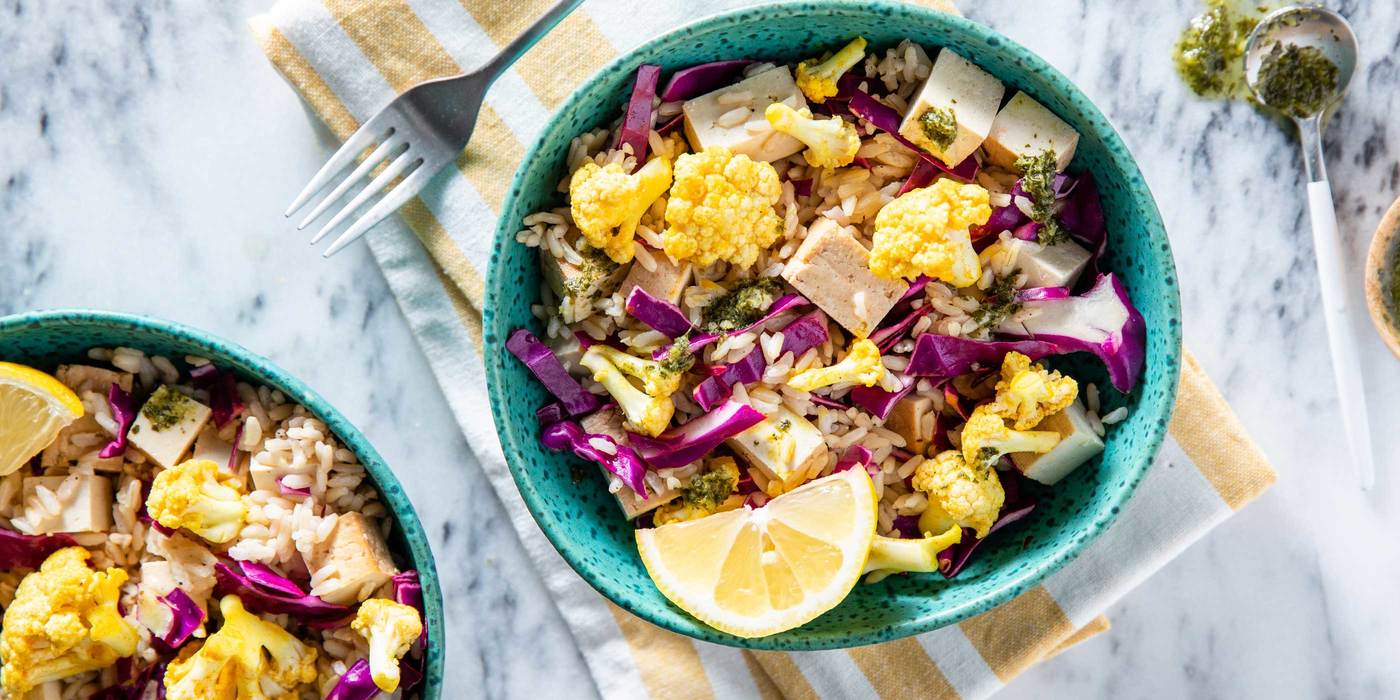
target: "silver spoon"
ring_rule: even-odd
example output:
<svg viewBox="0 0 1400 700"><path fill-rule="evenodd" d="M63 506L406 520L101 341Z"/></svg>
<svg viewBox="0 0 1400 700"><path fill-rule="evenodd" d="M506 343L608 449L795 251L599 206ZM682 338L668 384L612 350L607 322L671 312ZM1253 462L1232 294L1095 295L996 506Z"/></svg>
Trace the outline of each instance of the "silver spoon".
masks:
<svg viewBox="0 0 1400 700"><path fill-rule="evenodd" d="M1268 14L1250 33L1245 48L1245 78L1258 101L1277 110L1281 105L1269 105L1260 87L1260 70L1270 52L1280 45L1314 46L1338 68L1336 89L1324 101L1315 113L1301 116L1289 114L1298 129L1308 181L1307 190L1324 313L1329 339L1329 346L1346 436L1362 488L1369 489L1374 483L1374 464L1359 355L1350 316L1343 251L1324 160L1322 134L1329 115L1342 100L1355 69L1358 51L1356 38L1348 22L1336 12L1320 7L1289 6Z"/></svg>

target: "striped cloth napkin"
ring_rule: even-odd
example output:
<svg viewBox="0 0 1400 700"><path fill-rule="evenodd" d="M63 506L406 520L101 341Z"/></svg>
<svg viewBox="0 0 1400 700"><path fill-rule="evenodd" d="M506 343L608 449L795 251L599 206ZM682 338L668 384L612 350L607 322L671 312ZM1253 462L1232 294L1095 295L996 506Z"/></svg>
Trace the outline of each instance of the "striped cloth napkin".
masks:
<svg viewBox="0 0 1400 700"><path fill-rule="evenodd" d="M658 33L745 0L672 0L668 2L592 2L577 10L519 61L490 92L470 148L402 210L402 222L388 221L369 234L369 245L426 355L465 433L567 622L603 697L703 698L718 697L809 698L979 698L988 696L1027 668L1109 627L1102 611L1269 486L1276 476L1189 353L1186 357L1169 440L1116 523L1062 570L1003 606L953 626L901 641L854 649L803 653L749 652L696 641L654 627L609 603L578 577L556 553L526 511L507 468L487 410L481 353L483 281L497 212L524 149L571 90L610 59ZM250 25L272 63L335 134L343 139L401 91L415 83L479 65L551 4L553 0L279 0L268 13L251 19ZM923 0L953 12L947 0Z"/></svg>

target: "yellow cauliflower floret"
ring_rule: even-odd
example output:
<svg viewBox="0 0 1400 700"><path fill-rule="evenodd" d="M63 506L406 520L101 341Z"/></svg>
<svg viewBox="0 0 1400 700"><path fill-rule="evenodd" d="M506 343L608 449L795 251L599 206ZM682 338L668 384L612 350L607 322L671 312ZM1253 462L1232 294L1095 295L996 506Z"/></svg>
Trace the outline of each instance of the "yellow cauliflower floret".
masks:
<svg viewBox="0 0 1400 700"><path fill-rule="evenodd" d="M658 435L666 429L674 413L675 406L668 393L649 394L633 385L624 371L609 357L615 354L624 354L602 345L594 345L580 357L580 364L591 371L593 379L601 384L608 393L617 403L630 427L653 437Z"/></svg>
<svg viewBox="0 0 1400 700"><path fill-rule="evenodd" d="M977 253L972 246L969 227L986 223L991 213L988 190L974 184L962 184L944 177L928 187L910 191L882 207L876 216L870 261L871 272L885 279L912 279L924 274L961 288L973 285L982 275Z"/></svg>
<svg viewBox="0 0 1400 700"><path fill-rule="evenodd" d="M413 607L382 598L374 598L363 602L352 623L352 629L362 635L368 642L371 676L376 686L385 693L393 693L398 689L400 678L399 660L422 634L423 627L419 612Z"/></svg>
<svg viewBox="0 0 1400 700"><path fill-rule="evenodd" d="M819 104L838 93L838 82L841 76L863 59L866 42L864 38L858 36L834 54L822 61L808 60L800 62L797 68L795 82L799 88L809 100Z"/></svg>
<svg viewBox="0 0 1400 700"><path fill-rule="evenodd" d="M919 526L924 533L945 533L950 526L973 528L977 539L985 537L996 520L1005 500L1005 494L996 471L988 468L973 468L958 451L949 450L921 463L917 468L912 481L914 489L928 494L928 507L920 517Z"/></svg>
<svg viewBox="0 0 1400 700"><path fill-rule="evenodd" d="M197 649L188 645L176 660L170 662L164 680L167 700L234 700L274 698L296 698L299 686L315 682L317 650L302 643L288 631L247 611L237 596L229 595L220 600L223 625Z"/></svg>
<svg viewBox="0 0 1400 700"><path fill-rule="evenodd" d="M792 136L807 146L803 156L809 164L815 167L836 168L851 164L861 144L859 135L854 125L837 116L826 119L815 119L807 109L797 111L782 102L770 104L765 112L765 118L776 131Z"/></svg>
<svg viewBox="0 0 1400 700"><path fill-rule="evenodd" d="M571 212L575 223L591 245L605 252L609 258L620 264L629 262L634 258L636 229L642 218L654 202L665 193L672 180L671 162L660 155L653 157L635 173L627 174L621 164L612 163L602 167L590 161L574 172L569 187Z"/></svg>
<svg viewBox="0 0 1400 700"><path fill-rule="evenodd" d="M679 155L675 164L675 180L670 192L665 214L667 227L663 235L663 248L670 257L706 265L722 260L744 267L753 265L759 253L775 242L782 231L782 221L773 208L781 196L781 183L775 170L769 163L751 160L747 155L733 153L724 147L712 146L700 153Z"/></svg>
<svg viewBox="0 0 1400 700"><path fill-rule="evenodd" d="M852 343L846 356L839 362L830 366L807 369L795 375L788 380L788 385L801 391L809 391L841 382L854 382L868 387L873 386L883 378L885 371L877 344L867 339L861 339Z"/></svg>
<svg viewBox="0 0 1400 700"><path fill-rule="evenodd" d="M23 697L35 686L81 673L112 666L119 658L133 656L140 638L137 630L124 620L118 608L121 586L129 579L126 571L114 568L98 573L88 567L89 551L80 547L66 547L51 554L38 570L27 575L20 583L0 625L0 685L10 697Z"/></svg>
<svg viewBox="0 0 1400 700"><path fill-rule="evenodd" d="M217 544L227 543L237 536L245 523L248 510L240 480L230 475L221 474L218 464L208 460L189 460L174 467L160 472L155 478L146 504L150 516L162 525L173 529L186 528L208 541Z"/></svg>
<svg viewBox="0 0 1400 700"><path fill-rule="evenodd" d="M967 463L989 470L1002 455L1014 453L1045 453L1054 448L1060 440L1060 434L1055 431L1025 431L1008 428L1001 416L994 413L989 404L976 408L964 426L961 436L962 453Z"/></svg>
<svg viewBox="0 0 1400 700"><path fill-rule="evenodd" d="M874 582L894 573L913 572L933 572L939 570L938 553L960 542L962 537L962 527L950 524L941 534L926 532L924 537L916 539L886 537L877 535L872 541L865 572L875 572L866 582Z"/></svg>
<svg viewBox="0 0 1400 700"><path fill-rule="evenodd" d="M1018 430L1026 430L1034 427L1047 417L1063 410L1077 399L1078 384L1073 378L1063 376L1057 371L1048 371L1038 364L1033 364L1027 356L1013 351L1005 356L1001 370L1001 377L996 386L996 397L990 405L990 411L1013 422L1013 427Z"/></svg>

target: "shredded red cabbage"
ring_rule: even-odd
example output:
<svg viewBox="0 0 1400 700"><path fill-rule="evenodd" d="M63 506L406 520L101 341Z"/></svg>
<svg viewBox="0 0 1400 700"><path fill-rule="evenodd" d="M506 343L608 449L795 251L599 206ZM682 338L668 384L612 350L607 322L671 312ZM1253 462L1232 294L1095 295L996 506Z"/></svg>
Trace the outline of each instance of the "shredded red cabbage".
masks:
<svg viewBox="0 0 1400 700"><path fill-rule="evenodd" d="M567 419L568 415L563 406L556 402L551 402L539 408L536 412L537 421L543 426L552 424Z"/></svg>
<svg viewBox="0 0 1400 700"><path fill-rule="evenodd" d="M525 365L547 389L559 400L570 415L580 415L593 411L600 405L597 396L585 390L568 372L562 363L549 347L527 330L522 328L513 332L507 340L507 349Z"/></svg>
<svg viewBox="0 0 1400 700"><path fill-rule="evenodd" d="M1070 294L1069 290L1063 287L1039 287L1035 288L1026 288L1017 291L1015 297L1017 302L1043 301L1068 298Z"/></svg>
<svg viewBox="0 0 1400 700"><path fill-rule="evenodd" d="M975 367L993 368L999 367L1007 352L1017 351L1034 360L1065 351L1055 344L1038 340L1002 341L986 341L928 333L919 336L905 373L912 376L928 377L934 380L946 380L971 371Z"/></svg>
<svg viewBox="0 0 1400 700"><path fill-rule="evenodd" d="M794 195L797 197L805 197L810 196L812 190L813 180L810 178L791 180L794 187Z"/></svg>
<svg viewBox="0 0 1400 700"><path fill-rule="evenodd" d="M928 159L920 158L898 191L896 197L900 196L912 190L919 189L929 186L940 171Z"/></svg>
<svg viewBox="0 0 1400 700"><path fill-rule="evenodd" d="M107 399L113 417L118 425L116 435L99 453L99 457L104 459L118 456L125 453L127 446L127 433L135 419L136 413L130 393L122 389L116 382L110 384Z"/></svg>
<svg viewBox="0 0 1400 700"><path fill-rule="evenodd" d="M869 471L872 466L873 453L867 448L861 445L852 445L846 450L833 468L832 473L839 473L858 466Z"/></svg>
<svg viewBox="0 0 1400 700"><path fill-rule="evenodd" d="M901 538L910 539L921 539L923 536L918 524L919 516L915 515L902 515L894 517L892 525L894 531L898 533Z"/></svg>
<svg viewBox="0 0 1400 700"><path fill-rule="evenodd" d="M246 607L253 612L272 614L287 614L300 623L316 629L328 629L340 626L353 612L352 608L327 602L318 597L306 593L296 584L259 563L246 561L234 562L238 568L225 561L218 561L215 566L216 583L215 596L238 595Z"/></svg>
<svg viewBox="0 0 1400 700"><path fill-rule="evenodd" d="M749 406L732 401L727 401L719 407L683 425L671 428L655 438L631 433L630 440L632 445L647 463L658 469L684 466L702 458L723 442L764 420L764 415Z"/></svg>
<svg viewBox="0 0 1400 700"><path fill-rule="evenodd" d="M162 661L157 663L149 664L130 684L110 686L89 697L89 700L148 700L153 697L157 700L164 700L166 696L165 686L163 681L166 669L167 663ZM152 682L156 683L153 693L148 692ZM129 659L122 659L118 661L125 661L129 663Z"/></svg>
<svg viewBox="0 0 1400 700"><path fill-rule="evenodd" d="M374 683L368 661L364 658L360 658L343 674L330 693L326 695L325 700L370 700L380 694L380 690ZM401 685L403 679L401 666Z"/></svg>
<svg viewBox="0 0 1400 700"><path fill-rule="evenodd" d="M187 593L177 587L165 595L156 598L170 609L172 615L170 628L157 638L171 650L178 650L206 621L206 614Z"/></svg>
<svg viewBox="0 0 1400 700"><path fill-rule="evenodd" d="M561 421L543 429L540 440L544 446L556 452L568 450L580 458L598 463L611 473L617 476L642 499L648 498L645 483L646 466L631 447L619 444L608 435L586 433L580 425L571 421ZM614 447L613 454L600 449L591 444L596 440L605 441Z"/></svg>
<svg viewBox="0 0 1400 700"><path fill-rule="evenodd" d="M932 309L931 305L926 304L912 311L898 321L890 325L878 329L869 336L870 340L875 343L882 353L886 353L906 335L915 324L919 318L930 313Z"/></svg>
<svg viewBox="0 0 1400 700"><path fill-rule="evenodd" d="M243 408L238 399L235 375L230 371L220 370L211 362L193 369L190 373L192 383L195 387L203 389L209 392L211 416L217 426L221 427L226 424Z"/></svg>
<svg viewBox="0 0 1400 700"><path fill-rule="evenodd" d="M625 303L626 312L652 328L674 339L691 332L695 329L684 313L674 304L654 296L640 286L635 286L629 294Z"/></svg>
<svg viewBox="0 0 1400 700"><path fill-rule="evenodd" d="M76 545L75 540L67 534L27 535L0 527L0 570L19 568L38 568L49 555L62 548Z"/></svg>
<svg viewBox="0 0 1400 700"><path fill-rule="evenodd" d="M308 487L288 487L282 481L284 477L278 477L276 481L278 485L281 496L310 497L312 490Z"/></svg>
<svg viewBox="0 0 1400 700"><path fill-rule="evenodd" d="M1106 251L1108 237L1105 217L1096 183L1092 176L1085 174L1079 178L1079 183L1059 213L1061 223L1073 238L1084 246L1092 254L1085 279L1098 276L1100 270L1099 262Z"/></svg>
<svg viewBox="0 0 1400 700"><path fill-rule="evenodd" d="M882 420L887 419L890 413L898 402L912 392L916 384L916 380L911 377L901 377L902 385L900 389L893 392L887 391L877 386L857 386L851 389L849 396L851 403L855 406L863 409Z"/></svg>
<svg viewBox="0 0 1400 700"><path fill-rule="evenodd" d="M426 614L420 577L416 570L409 570L395 575L391 578L394 600L399 603L413 607L419 611L420 619L424 622L420 642L426 645L427 638Z"/></svg>
<svg viewBox="0 0 1400 700"><path fill-rule="evenodd" d="M1142 315L1132 304L1126 290L1117 276L1111 273L1100 276L1091 289L1079 296L1028 302L1007 322L998 328L998 332L1012 336L1030 338L1034 341L1057 347L1059 352L1085 351L1095 354L1107 367L1113 387L1125 394L1130 393L1142 371L1146 352L1146 326Z"/></svg>
<svg viewBox="0 0 1400 700"><path fill-rule="evenodd" d="M646 161L649 135L652 128L653 114L653 104L661 71L659 65L645 64L639 66L631 95L619 133L619 147L630 145L639 166Z"/></svg>
<svg viewBox="0 0 1400 700"><path fill-rule="evenodd" d="M750 60L727 60L700 64L676 71L667 82L660 95L663 102L671 102L685 100L705 94L735 82L742 76L743 69L754 62Z"/></svg>
<svg viewBox="0 0 1400 700"><path fill-rule="evenodd" d="M1038 237L1041 226L1041 224L1033 221L1028 221L1013 230L1012 235L1019 240L1028 241L1036 241Z"/></svg>
<svg viewBox="0 0 1400 700"><path fill-rule="evenodd" d="M692 397L707 412L730 398L734 384L747 384L759 381L767 364L761 348L755 347L748 355L732 364L714 368L712 376L699 383L693 391ZM810 349L826 342L829 337L825 314L819 310L814 310L795 319L782 329L783 341L779 356L790 352L797 358Z"/></svg>

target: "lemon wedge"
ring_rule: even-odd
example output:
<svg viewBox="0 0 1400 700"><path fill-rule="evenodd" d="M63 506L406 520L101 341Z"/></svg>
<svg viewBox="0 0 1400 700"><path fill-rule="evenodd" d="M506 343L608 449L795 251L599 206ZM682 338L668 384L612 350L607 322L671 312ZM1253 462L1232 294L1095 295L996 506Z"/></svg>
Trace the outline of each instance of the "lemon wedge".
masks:
<svg viewBox="0 0 1400 700"><path fill-rule="evenodd" d="M15 472L52 442L63 428L82 416L84 412L81 402L76 394L52 376L29 367L0 361L0 476Z"/></svg>
<svg viewBox="0 0 1400 700"><path fill-rule="evenodd" d="M876 526L876 499L872 480L864 469L850 469L806 484L777 497L760 509L743 508L636 532L637 546L646 569L662 594L691 615L717 629L741 637L767 636L803 625L839 604L855 585L865 567Z"/></svg>

